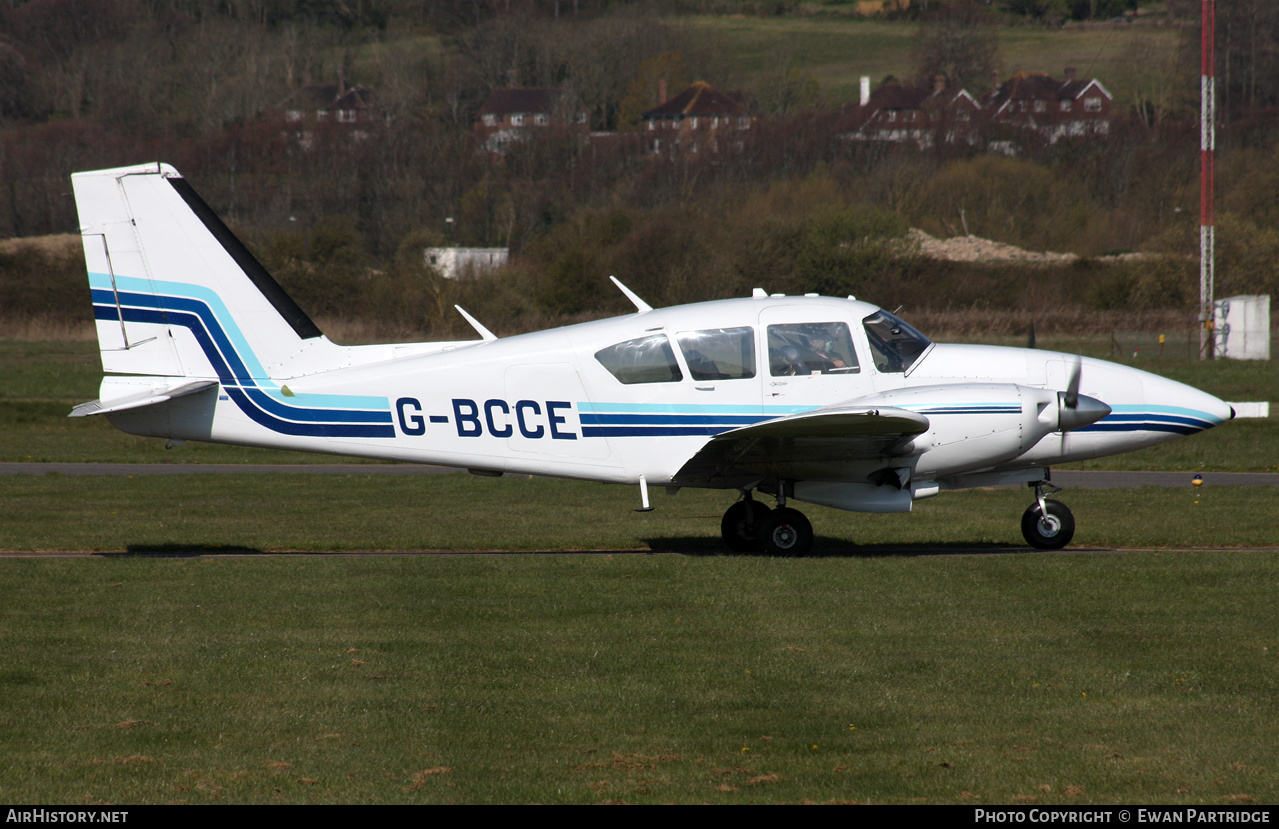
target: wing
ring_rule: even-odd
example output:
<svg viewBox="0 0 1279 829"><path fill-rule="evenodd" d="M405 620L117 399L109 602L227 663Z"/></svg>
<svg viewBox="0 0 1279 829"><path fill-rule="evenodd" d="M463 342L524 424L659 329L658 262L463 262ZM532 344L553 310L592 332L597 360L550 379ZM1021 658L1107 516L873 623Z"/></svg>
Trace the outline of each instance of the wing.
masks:
<svg viewBox="0 0 1279 829"><path fill-rule="evenodd" d="M903 409L890 407L838 407L785 417L721 433L710 440L672 478L676 485L731 487L772 476L793 480L811 479L832 480L862 479L867 472L882 466L883 458L903 455L909 451L910 439L930 428L928 417Z"/></svg>

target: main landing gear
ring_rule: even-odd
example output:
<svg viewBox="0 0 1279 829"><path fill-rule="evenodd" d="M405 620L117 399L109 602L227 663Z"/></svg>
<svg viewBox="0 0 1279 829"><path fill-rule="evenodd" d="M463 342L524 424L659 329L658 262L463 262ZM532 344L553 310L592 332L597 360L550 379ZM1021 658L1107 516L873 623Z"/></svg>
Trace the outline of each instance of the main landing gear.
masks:
<svg viewBox="0 0 1279 829"><path fill-rule="evenodd" d="M1036 501L1024 512L1021 522L1022 533L1028 544L1038 549L1055 550L1065 547L1072 540L1075 530L1075 522L1072 513L1066 505L1058 501L1046 498L1046 494L1054 494L1061 489L1054 487L1047 481L1041 481L1033 485L1036 491ZM1050 487L1051 491L1045 493L1045 487Z"/></svg>
<svg viewBox="0 0 1279 829"><path fill-rule="evenodd" d="M801 511L786 507L784 488L779 488L778 507L771 510L753 499L749 491L744 493L744 498L728 508L721 522L722 537L729 549L735 552L763 552L771 555L798 557L806 555L812 547L813 535L811 524Z"/></svg>

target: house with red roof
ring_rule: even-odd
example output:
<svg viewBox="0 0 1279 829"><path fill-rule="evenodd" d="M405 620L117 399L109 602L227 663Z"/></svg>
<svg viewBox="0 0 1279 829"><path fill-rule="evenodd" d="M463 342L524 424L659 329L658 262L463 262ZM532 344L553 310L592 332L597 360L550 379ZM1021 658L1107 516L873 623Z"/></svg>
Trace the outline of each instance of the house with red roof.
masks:
<svg viewBox="0 0 1279 829"><path fill-rule="evenodd" d="M339 71L336 83L329 84L308 82L289 95L279 106L289 124L318 123L332 120L338 123L351 124L373 120L377 99L373 91L361 85L348 85L344 72Z"/></svg>
<svg viewBox="0 0 1279 829"><path fill-rule="evenodd" d="M1066 77L1063 81L1038 72L1018 72L986 96L982 103L991 123L1036 132L1052 144L1061 139L1109 134L1112 96L1097 79L1078 79L1072 66L1065 70Z"/></svg>
<svg viewBox="0 0 1279 829"><path fill-rule="evenodd" d="M478 111L474 123L474 133L486 149L500 155L510 143L535 137L538 131L558 126L587 130L587 113L572 106L561 90L552 88L503 88L493 90Z"/></svg>
<svg viewBox="0 0 1279 829"><path fill-rule="evenodd" d="M700 80L668 100L641 114L645 147L650 153L712 154L742 147L745 132L751 129L756 120L745 103L740 93L723 92Z"/></svg>
<svg viewBox="0 0 1279 829"><path fill-rule="evenodd" d="M923 151L937 144L971 143L976 142L982 114L981 106L973 96L963 89L947 89L944 77L937 77L932 84L904 84L890 76L873 92L869 92L869 80L864 77L860 104L846 108L844 116L849 129L844 135L851 140L911 143Z"/></svg>

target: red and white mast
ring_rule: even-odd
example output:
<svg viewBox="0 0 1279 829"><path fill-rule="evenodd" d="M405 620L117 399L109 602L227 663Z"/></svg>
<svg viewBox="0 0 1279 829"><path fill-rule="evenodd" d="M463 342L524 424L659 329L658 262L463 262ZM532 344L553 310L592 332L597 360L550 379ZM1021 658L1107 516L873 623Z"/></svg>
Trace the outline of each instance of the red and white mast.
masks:
<svg viewBox="0 0 1279 829"><path fill-rule="evenodd" d="M1201 189L1200 244L1200 360L1213 357L1215 340L1213 299L1214 283L1214 183L1213 172L1215 141L1214 39L1215 31L1215 0L1202 0L1201 53Z"/></svg>

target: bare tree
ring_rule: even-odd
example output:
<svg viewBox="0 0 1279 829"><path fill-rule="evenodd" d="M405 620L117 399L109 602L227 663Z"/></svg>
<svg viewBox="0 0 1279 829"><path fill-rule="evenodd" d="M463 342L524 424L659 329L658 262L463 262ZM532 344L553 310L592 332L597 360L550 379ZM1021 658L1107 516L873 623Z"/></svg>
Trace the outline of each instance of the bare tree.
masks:
<svg viewBox="0 0 1279 829"><path fill-rule="evenodd" d="M1237 121L1253 112L1279 106L1279 4L1268 0L1224 0L1216 4L1215 41L1216 54L1215 75L1219 116L1224 122ZM1185 21L1188 36L1183 44L1181 59L1187 70L1199 75L1200 50L1199 45L1201 0L1169 0L1168 9L1169 19Z"/></svg>
<svg viewBox="0 0 1279 829"><path fill-rule="evenodd" d="M945 77L948 88L964 88L973 93L990 89L999 67L997 23L990 11L974 2L949 4L922 17L915 42L914 61L920 79L931 79L939 75Z"/></svg>

